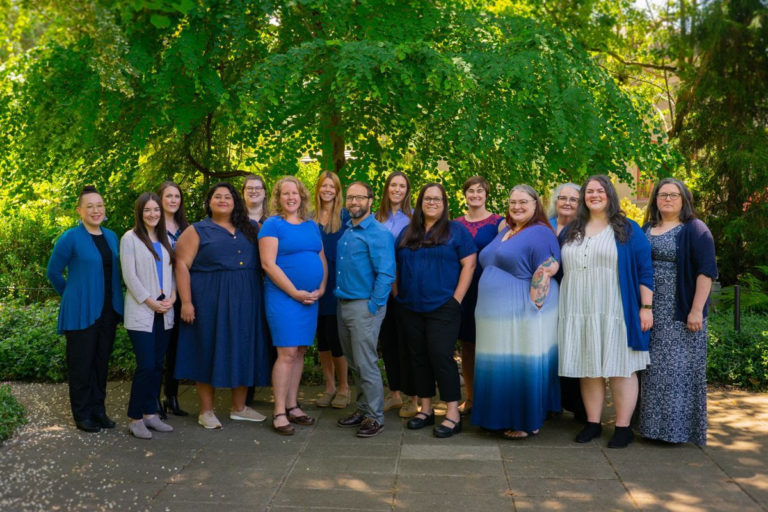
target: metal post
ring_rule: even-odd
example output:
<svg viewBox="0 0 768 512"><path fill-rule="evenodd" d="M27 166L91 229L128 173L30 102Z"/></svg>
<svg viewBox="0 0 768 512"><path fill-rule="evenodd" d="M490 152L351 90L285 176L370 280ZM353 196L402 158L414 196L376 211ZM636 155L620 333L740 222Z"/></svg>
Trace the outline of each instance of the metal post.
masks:
<svg viewBox="0 0 768 512"><path fill-rule="evenodd" d="M741 296L741 291L739 285L734 285L734 329L736 332L740 332L741 314L740 310Z"/></svg>

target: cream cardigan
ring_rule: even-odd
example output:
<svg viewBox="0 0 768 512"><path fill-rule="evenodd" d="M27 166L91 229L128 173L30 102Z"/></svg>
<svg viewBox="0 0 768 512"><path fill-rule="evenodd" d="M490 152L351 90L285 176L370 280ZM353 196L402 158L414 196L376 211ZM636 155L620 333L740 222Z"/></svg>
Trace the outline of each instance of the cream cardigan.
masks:
<svg viewBox="0 0 768 512"><path fill-rule="evenodd" d="M125 297L124 319L123 323L126 329L144 332L152 332L155 313L143 302L148 298L156 299L161 293L161 289L159 285L155 258L148 248L136 235L133 230L129 230L123 236L120 243L120 258L123 278L127 289ZM175 281L169 255L165 247L162 247L163 283L162 290L166 298L170 298L175 290ZM164 326L166 330L172 328L174 323L174 313L172 307L164 316Z"/></svg>

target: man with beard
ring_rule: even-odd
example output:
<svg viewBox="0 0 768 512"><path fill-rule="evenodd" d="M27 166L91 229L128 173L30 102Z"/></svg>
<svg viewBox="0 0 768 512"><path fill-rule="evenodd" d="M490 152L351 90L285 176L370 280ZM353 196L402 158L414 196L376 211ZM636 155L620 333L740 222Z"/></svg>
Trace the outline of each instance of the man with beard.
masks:
<svg viewBox="0 0 768 512"><path fill-rule="evenodd" d="M337 255L337 277L335 294L338 299L338 328L343 351L348 361L349 367L358 382L357 409L352 415L337 422L339 427L357 427L357 437L374 437L384 429L384 399L383 384L378 364L377 344L380 327L386 312L387 301L396 273L394 250L394 240L390 232L370 214L373 193L370 186L362 182L354 182L346 190L346 206L350 216L349 226L338 242Z"/></svg>

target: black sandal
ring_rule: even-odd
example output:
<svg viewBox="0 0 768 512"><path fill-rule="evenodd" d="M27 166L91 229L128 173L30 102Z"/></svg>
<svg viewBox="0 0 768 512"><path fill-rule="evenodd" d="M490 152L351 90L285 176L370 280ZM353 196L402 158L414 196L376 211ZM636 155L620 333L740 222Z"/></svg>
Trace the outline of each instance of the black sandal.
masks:
<svg viewBox="0 0 768 512"><path fill-rule="evenodd" d="M295 416L288 414L287 415L288 420L292 423L303 426L311 426L316 423L316 419L305 414L300 416ZM286 408L286 412L289 413L293 410L300 409L300 405L298 404L295 406Z"/></svg>
<svg viewBox="0 0 768 512"><path fill-rule="evenodd" d="M272 427L274 431L281 435L289 436L294 434L295 430L293 426L289 424L280 426L277 426L274 424L274 420L281 416L286 416L287 419L288 417L284 411L283 413L273 414L273 422Z"/></svg>

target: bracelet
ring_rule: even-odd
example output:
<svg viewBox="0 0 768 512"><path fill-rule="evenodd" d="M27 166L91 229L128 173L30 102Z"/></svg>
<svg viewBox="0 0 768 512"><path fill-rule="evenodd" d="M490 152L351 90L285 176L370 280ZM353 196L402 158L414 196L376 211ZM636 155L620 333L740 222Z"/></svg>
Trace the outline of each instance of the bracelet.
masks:
<svg viewBox="0 0 768 512"><path fill-rule="evenodd" d="M652 310L653 308L652 304L645 304L641 305L642 310L643 309L647 309Z"/></svg>

